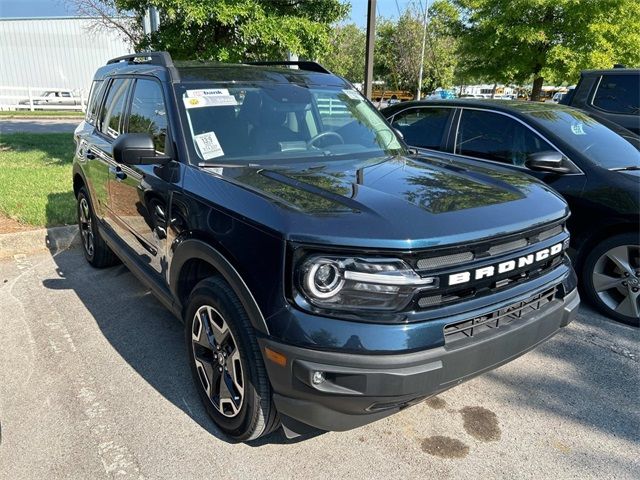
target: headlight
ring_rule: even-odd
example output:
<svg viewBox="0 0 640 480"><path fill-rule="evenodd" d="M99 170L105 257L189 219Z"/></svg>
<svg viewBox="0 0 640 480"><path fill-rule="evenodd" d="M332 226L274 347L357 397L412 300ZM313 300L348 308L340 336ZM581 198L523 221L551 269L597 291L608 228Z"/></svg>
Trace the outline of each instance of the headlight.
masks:
<svg viewBox="0 0 640 480"><path fill-rule="evenodd" d="M368 258L315 255L302 260L297 271L297 287L308 302L317 307L338 310L365 310L400 311L406 306L417 290L437 288L437 277L421 277L408 265L402 260L390 258Z"/></svg>

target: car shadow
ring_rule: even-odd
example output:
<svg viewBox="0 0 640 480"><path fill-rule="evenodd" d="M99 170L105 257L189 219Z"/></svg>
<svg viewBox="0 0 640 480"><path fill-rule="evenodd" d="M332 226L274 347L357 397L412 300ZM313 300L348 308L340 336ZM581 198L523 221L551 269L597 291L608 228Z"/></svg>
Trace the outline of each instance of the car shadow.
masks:
<svg viewBox="0 0 640 480"><path fill-rule="evenodd" d="M43 285L47 288L56 290L65 289L73 290L91 314L104 336L123 359L146 381L162 395L185 413L202 428L218 439L231 443L236 443L221 432L208 416L195 387L187 360L183 324L161 305L124 265L103 269L93 269L84 259L81 248L60 251L53 257L56 264L58 277L44 280ZM269 444L290 444L305 440L308 436L289 440L280 429L270 435L246 444L257 447Z"/></svg>

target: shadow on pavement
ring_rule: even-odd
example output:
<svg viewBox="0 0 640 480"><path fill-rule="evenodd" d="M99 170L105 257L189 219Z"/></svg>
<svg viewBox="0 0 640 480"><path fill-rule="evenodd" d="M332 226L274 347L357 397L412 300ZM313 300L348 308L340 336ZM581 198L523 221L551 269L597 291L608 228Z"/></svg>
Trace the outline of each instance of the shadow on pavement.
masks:
<svg viewBox="0 0 640 480"><path fill-rule="evenodd" d="M570 373L565 379L556 372L540 371L535 373L500 369L487 374L491 379L508 387L511 399L548 415L565 418L600 432L634 442L638 442L640 429L640 410L635 407L640 389L640 371L639 358L625 348L621 343L637 346L640 341L640 330L615 322L596 313L583 303L573 329L559 333L553 340L536 348L537 355L551 360L550 364Z"/></svg>
<svg viewBox="0 0 640 480"><path fill-rule="evenodd" d="M203 407L193 382L187 359L182 323L166 310L140 282L122 265L102 270L92 268L85 261L81 248L61 252L53 257L57 267L58 278L44 280L43 285L51 290L72 289L93 317L105 337L127 363L165 398L182 410L203 428L220 440L233 442L216 428ZM295 443L306 438L288 440L281 429L266 437L247 444L257 447L267 444Z"/></svg>

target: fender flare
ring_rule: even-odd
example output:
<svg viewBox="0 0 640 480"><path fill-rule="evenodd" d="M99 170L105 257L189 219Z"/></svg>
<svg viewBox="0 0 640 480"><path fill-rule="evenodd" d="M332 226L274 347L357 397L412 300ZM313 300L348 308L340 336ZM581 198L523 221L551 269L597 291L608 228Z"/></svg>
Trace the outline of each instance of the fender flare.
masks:
<svg viewBox="0 0 640 480"><path fill-rule="evenodd" d="M234 266L215 248L201 240L195 239L187 239L180 243L173 255L169 275L169 285L174 298L178 299L178 285L180 273L183 267L189 260L198 259L205 261L215 268L230 286L239 299L246 311L253 327L267 336L269 332L264 317L256 301L248 287Z"/></svg>

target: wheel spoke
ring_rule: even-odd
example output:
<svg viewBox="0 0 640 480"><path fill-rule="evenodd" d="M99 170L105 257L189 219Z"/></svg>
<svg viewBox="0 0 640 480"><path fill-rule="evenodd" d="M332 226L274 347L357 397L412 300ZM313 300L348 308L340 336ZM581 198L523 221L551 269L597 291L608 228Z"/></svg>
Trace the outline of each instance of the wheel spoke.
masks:
<svg viewBox="0 0 640 480"><path fill-rule="evenodd" d="M599 292L609 290L616 287L620 286L622 279L614 277L601 273L594 272L592 278L594 289Z"/></svg>
<svg viewBox="0 0 640 480"><path fill-rule="evenodd" d="M211 398L213 393L215 392L216 381L218 376L216 370L209 361L206 360L201 357L196 356L195 359L196 368L198 371L202 385L206 392L208 397Z"/></svg>
<svg viewBox="0 0 640 480"><path fill-rule="evenodd" d="M631 274L635 273L631 267L629 259L629 251L626 245L621 246L617 247L610 250L605 254L616 266L624 272Z"/></svg>
<svg viewBox="0 0 640 480"><path fill-rule="evenodd" d="M223 318L218 311L211 307L207 307L207 315L209 320L208 325L210 326L209 330L213 336L215 340L215 344L222 346L225 342L229 333L227 325Z"/></svg>
<svg viewBox="0 0 640 480"><path fill-rule="evenodd" d="M637 296L628 294L618 305L615 309L616 312L627 316L634 317L640 317L640 308L638 307L638 303Z"/></svg>
<svg viewBox="0 0 640 480"><path fill-rule="evenodd" d="M233 415L237 414L241 404L242 397L235 392L234 393L233 382L231 378L228 374L224 373L223 374L220 380L219 395L219 407L221 412L224 412L224 405L228 405L231 407Z"/></svg>
<svg viewBox="0 0 640 480"><path fill-rule="evenodd" d="M203 321L202 317L199 312L197 312L193 323L192 334L192 339L193 343L212 351L212 346L208 339L205 325L207 324Z"/></svg>

